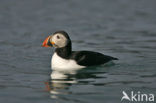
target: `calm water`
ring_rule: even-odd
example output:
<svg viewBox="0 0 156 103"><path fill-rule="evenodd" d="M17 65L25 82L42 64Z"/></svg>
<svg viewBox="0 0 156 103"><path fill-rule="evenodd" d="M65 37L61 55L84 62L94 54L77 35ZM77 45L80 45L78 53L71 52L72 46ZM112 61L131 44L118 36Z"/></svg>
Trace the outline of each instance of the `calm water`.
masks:
<svg viewBox="0 0 156 103"><path fill-rule="evenodd" d="M152 93L156 95L156 9L156 0L87 0L76 0L78 1L70 0L67 1L63 0L1 0L0 3L0 103L76 103L120 103L122 95L122 91L139 91L142 93ZM52 48L41 48L42 41L48 36L57 30L64 30L68 32L73 42L73 50L89 50L96 51L119 58L119 60L115 61L115 65L111 64L102 66L88 68L78 71L62 72L52 71L50 65L51 56L54 51Z"/></svg>

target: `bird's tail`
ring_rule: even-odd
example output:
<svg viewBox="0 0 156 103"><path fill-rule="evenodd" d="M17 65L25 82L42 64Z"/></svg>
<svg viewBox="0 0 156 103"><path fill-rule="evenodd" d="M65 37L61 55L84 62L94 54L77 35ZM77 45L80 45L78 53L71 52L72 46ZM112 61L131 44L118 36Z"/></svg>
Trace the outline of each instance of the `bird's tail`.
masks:
<svg viewBox="0 0 156 103"><path fill-rule="evenodd" d="M117 58L113 57L112 60L120 60Z"/></svg>

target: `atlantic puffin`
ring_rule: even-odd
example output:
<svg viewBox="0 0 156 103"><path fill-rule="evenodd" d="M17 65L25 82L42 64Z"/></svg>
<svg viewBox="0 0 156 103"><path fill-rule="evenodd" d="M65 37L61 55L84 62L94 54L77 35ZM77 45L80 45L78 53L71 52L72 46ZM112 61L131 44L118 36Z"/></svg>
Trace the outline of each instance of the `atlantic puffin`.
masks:
<svg viewBox="0 0 156 103"><path fill-rule="evenodd" d="M117 58L105 55L97 52L91 51L72 51L72 43L70 38L66 31L57 31L56 32L49 36L45 39L42 45L42 47L54 47L56 48L51 60L51 68L54 69L58 69L62 70L69 69L77 69L84 68L90 66L94 66L104 64L112 60L118 60Z"/></svg>

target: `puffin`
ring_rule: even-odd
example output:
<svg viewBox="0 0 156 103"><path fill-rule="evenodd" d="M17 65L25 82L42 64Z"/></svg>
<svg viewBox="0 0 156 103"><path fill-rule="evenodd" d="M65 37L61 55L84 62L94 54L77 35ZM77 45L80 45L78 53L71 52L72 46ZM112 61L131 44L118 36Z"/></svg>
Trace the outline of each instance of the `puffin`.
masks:
<svg viewBox="0 0 156 103"><path fill-rule="evenodd" d="M72 51L72 42L67 32L63 31L56 31L56 32L46 38L43 42L42 47L55 47L55 51L52 57L51 62L51 68L55 70L61 70L76 69L85 68L87 67L101 65L113 60L117 60L119 59L111 56L105 55L104 54L92 51Z"/></svg>

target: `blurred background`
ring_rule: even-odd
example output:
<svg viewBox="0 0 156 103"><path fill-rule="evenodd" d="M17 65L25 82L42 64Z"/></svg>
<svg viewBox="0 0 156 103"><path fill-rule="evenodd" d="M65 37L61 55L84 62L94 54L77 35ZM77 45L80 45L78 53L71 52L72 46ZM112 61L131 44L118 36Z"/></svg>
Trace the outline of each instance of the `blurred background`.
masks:
<svg viewBox="0 0 156 103"><path fill-rule="evenodd" d="M154 0L76 0L4 0L0 0L0 102L11 103L54 103L105 103L119 103L121 99L123 90L128 91L140 91L144 93L152 93L156 94L156 57L156 1ZM116 65L95 67L90 69L83 70L76 73L72 73L69 75L62 74L61 81L58 77L56 80L52 80L55 75L51 73L50 61L54 49L50 48L42 48L41 45L45 38L57 30L64 30L69 33L72 40L74 50L89 50L96 51L119 58L120 59L114 63Z"/></svg>

